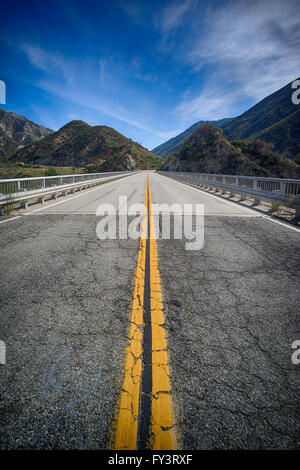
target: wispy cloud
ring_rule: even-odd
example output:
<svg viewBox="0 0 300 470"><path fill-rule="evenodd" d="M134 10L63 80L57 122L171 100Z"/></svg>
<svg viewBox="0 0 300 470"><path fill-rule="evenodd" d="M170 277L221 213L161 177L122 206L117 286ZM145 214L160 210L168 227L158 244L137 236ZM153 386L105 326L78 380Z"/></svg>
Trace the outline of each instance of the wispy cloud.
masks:
<svg viewBox="0 0 300 470"><path fill-rule="evenodd" d="M89 86L94 79L94 75L91 71L90 64L85 64L85 68L81 63L66 59L61 56L44 50L34 45L26 44L22 44L22 50L26 55L31 64L38 69L43 72L46 78L42 78L36 81L35 85L44 90L58 97L63 100L67 100L81 106L85 109L93 110L141 130L145 131L162 139L169 138L170 135L176 135L177 130L169 132L163 132L153 128L145 123L145 119L139 119L139 114L136 109L132 106L128 108L119 103L116 97L112 98L105 93L110 86L105 86L113 81L113 76L121 74L122 70L122 66L114 61L114 57L106 57L102 58L98 61L99 79L98 86ZM136 57L128 67L135 73L141 72L141 64ZM144 78L141 73L141 79L146 80L152 80L151 76ZM90 89L94 89L94 93L90 93ZM111 70L113 67L115 75Z"/></svg>
<svg viewBox="0 0 300 470"><path fill-rule="evenodd" d="M49 52L42 49L38 46L26 43L22 43L20 46L21 51L25 54L32 65L40 70L49 74L53 74L62 76L65 81L69 84L73 84L77 72L77 77L79 70L76 62L71 60L66 60L65 58L58 54L49 53Z"/></svg>
<svg viewBox="0 0 300 470"><path fill-rule="evenodd" d="M136 23L144 26L148 28L154 28L160 31L162 41L167 41L169 34L182 24L187 14L197 6L200 0L175 0L167 2L163 0L159 6L158 6L149 2L142 2L138 0L126 0L128 1L121 0L119 3L124 12Z"/></svg>
<svg viewBox="0 0 300 470"><path fill-rule="evenodd" d="M164 36L167 37L172 30L182 23L187 12L196 6L199 0L182 0L180 1L172 2L161 9L158 14L155 21L157 26L161 29Z"/></svg>
<svg viewBox="0 0 300 470"><path fill-rule="evenodd" d="M234 91L225 92L219 89L217 80L213 80L214 85L209 83L203 90L201 94L191 99L184 99L176 108L176 112L180 115L183 120L187 121L192 118L192 120L214 120L221 119L225 117L231 117L238 113L239 95Z"/></svg>
<svg viewBox="0 0 300 470"><path fill-rule="evenodd" d="M25 44L21 44L20 50L24 52L32 65L43 71L48 72L50 67L48 54L43 51L42 49L37 46L31 45L32 44L23 43Z"/></svg>
<svg viewBox="0 0 300 470"><path fill-rule="evenodd" d="M203 34L196 40L196 45L186 58L196 71L204 65L213 71L211 78L207 80L206 84L200 95L195 96L191 99L184 99L177 107L177 111L191 117L209 119L225 116L237 104L237 100L250 99L257 101L280 88L300 74L300 5L298 1L288 0L284 3L280 0L272 0L258 1L253 2L233 1L222 8L215 11L208 11Z"/></svg>

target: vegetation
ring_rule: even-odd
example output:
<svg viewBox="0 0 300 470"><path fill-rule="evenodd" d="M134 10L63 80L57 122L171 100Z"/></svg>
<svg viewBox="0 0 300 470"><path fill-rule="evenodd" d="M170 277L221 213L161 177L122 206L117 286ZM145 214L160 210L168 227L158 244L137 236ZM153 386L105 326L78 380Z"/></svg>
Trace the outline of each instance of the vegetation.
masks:
<svg viewBox="0 0 300 470"><path fill-rule="evenodd" d="M50 167L52 168L47 168L45 171L45 176L54 176L58 175L57 171L55 170L57 169Z"/></svg>
<svg viewBox="0 0 300 470"><path fill-rule="evenodd" d="M274 177L281 177L300 178L300 166L296 164L287 158L280 155L274 151L274 145L263 141L259 141L237 140L230 143L221 130L210 125L206 124L200 126L188 137L183 142L177 151L169 157L162 167L163 170L180 171L187 171L220 174L237 174L253 176Z"/></svg>
<svg viewBox="0 0 300 470"><path fill-rule="evenodd" d="M3 215L11 215L12 211L13 211L14 203L15 203L14 198L12 194L10 194L3 208Z"/></svg>
<svg viewBox="0 0 300 470"><path fill-rule="evenodd" d="M300 176L300 166L292 162L287 158L275 152L275 146L273 143L269 143L259 140L244 141L238 140L231 143L236 147L240 149L245 156L250 160L255 162L260 168L260 173L263 168L264 170L265 176L299 178Z"/></svg>
<svg viewBox="0 0 300 470"><path fill-rule="evenodd" d="M185 139L190 136L193 131L198 127L203 124L210 124L216 127L223 128L221 127L228 123L233 119L225 119L227 118L215 121L200 121L194 124L184 131L175 137L172 138L160 145L153 149L152 152L157 155L164 159L165 159L177 150L183 141Z"/></svg>
<svg viewBox="0 0 300 470"><path fill-rule="evenodd" d="M272 201L271 206L271 212L276 213L274 212L278 212L279 209L281 204L280 201Z"/></svg>
<svg viewBox="0 0 300 470"><path fill-rule="evenodd" d="M33 144L23 148L14 155L11 159L13 161L21 161L32 164L46 165L53 167L61 166L84 167L89 171L108 171L113 170L117 167L123 169L148 168L157 168L161 166L162 160L141 145L132 141L110 127L104 126L90 126L82 121L71 121L59 130ZM121 163L124 158L124 165Z"/></svg>
<svg viewBox="0 0 300 470"><path fill-rule="evenodd" d="M16 163L14 162L6 162L0 159L0 179L31 177L51 176L50 174L46 175L47 171L53 167L37 165L25 164L21 162ZM55 167L56 175L63 175L84 173L84 168L62 167Z"/></svg>
<svg viewBox="0 0 300 470"><path fill-rule="evenodd" d="M300 159L296 160L299 155L300 147L300 109L299 109L287 117L278 122L271 126L251 136L251 139L259 139L268 141L273 143L275 148L278 153L283 153L295 161L299 164L300 163Z"/></svg>
<svg viewBox="0 0 300 470"><path fill-rule="evenodd" d="M8 183L0 183L0 193L4 195L6 195L6 203L3 208L3 205L0 211L1 215L10 215L13 209L14 205L14 196L12 192L12 185Z"/></svg>
<svg viewBox="0 0 300 470"><path fill-rule="evenodd" d="M294 162L300 165L300 153L296 155L293 160Z"/></svg>

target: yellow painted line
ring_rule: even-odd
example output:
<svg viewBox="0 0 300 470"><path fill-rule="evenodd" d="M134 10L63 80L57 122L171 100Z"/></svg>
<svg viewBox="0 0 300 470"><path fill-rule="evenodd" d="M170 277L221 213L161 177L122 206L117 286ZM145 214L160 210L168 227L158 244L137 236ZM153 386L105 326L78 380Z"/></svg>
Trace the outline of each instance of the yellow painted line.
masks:
<svg viewBox="0 0 300 470"><path fill-rule="evenodd" d="M139 411L140 387L142 372L142 338L143 312L146 250L147 220L148 190L146 190L144 215L141 230L140 242L133 299L129 339L129 343L126 354L125 367L125 376L121 394L118 418L117 422L114 447L117 450L135 450L137 446L138 417Z"/></svg>
<svg viewBox="0 0 300 470"><path fill-rule="evenodd" d="M164 317L162 309L162 299L158 266L157 249L154 231L154 221L151 207L152 201L149 180L148 176L147 179L144 215L141 232L132 309L129 342L126 353L124 382L121 393L115 436L114 449L119 450L135 450L137 446L137 440L142 369L143 311L144 298L147 221L149 215L150 233L150 297L152 344L152 389L151 422L152 446L153 450L169 450L176 449L176 441L172 411L169 378L169 371L167 351L167 344L164 326ZM148 198L149 196L149 214L147 214Z"/></svg>
<svg viewBox="0 0 300 470"><path fill-rule="evenodd" d="M169 372L166 335L164 327L164 320L162 296L158 264L157 247L155 235L154 219L152 213L152 199L149 181L148 180L149 194L150 241L150 297L151 315L152 337L152 398L151 425L151 432L153 436L153 450L171 450L176 449L176 440L174 424L174 420L172 416L172 408L170 390Z"/></svg>

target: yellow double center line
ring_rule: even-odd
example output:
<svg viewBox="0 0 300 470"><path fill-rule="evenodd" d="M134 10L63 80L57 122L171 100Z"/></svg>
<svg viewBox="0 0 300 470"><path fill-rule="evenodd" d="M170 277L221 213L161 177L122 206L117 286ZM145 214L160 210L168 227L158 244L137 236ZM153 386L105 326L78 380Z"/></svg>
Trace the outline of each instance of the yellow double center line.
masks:
<svg viewBox="0 0 300 470"><path fill-rule="evenodd" d="M152 200L148 176L147 181L144 214L141 230L139 250L133 299L129 341L126 353L124 379L119 406L114 444L114 448L118 450L125 449L132 450L145 448L157 450L171 450L176 448L175 434L171 411L171 403L167 349L162 300L154 225L154 221L152 213ZM150 346L150 359L149 364L144 360ZM146 446L141 437L145 432L148 437ZM148 384L152 385L148 395L147 391ZM145 371L150 373L148 380ZM149 318L146 311L149 307ZM147 384L142 383L147 379Z"/></svg>

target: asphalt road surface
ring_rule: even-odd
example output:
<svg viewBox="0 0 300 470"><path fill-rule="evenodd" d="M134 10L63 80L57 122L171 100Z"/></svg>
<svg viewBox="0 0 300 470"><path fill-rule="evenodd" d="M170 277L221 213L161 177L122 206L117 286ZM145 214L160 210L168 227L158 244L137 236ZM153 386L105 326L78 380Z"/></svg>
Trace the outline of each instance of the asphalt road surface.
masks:
<svg viewBox="0 0 300 470"><path fill-rule="evenodd" d="M131 317L131 309L139 246L139 239L99 240L95 230L100 219L95 213L100 203L112 204L118 209L120 195L128 197L128 204L144 203L148 173L153 203L204 204L204 245L201 250L186 251L184 239L157 239L158 260L164 309L171 391L178 447L182 449L300 449L300 366L292 363L292 343L300 338L299 286L300 234L297 230L274 222L256 212L152 172L142 172L82 193L42 205L33 205L18 218L0 224L0 339L6 343L6 364L0 364L0 449L106 449L113 446L116 413L124 376L124 364Z"/></svg>

